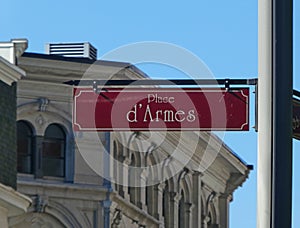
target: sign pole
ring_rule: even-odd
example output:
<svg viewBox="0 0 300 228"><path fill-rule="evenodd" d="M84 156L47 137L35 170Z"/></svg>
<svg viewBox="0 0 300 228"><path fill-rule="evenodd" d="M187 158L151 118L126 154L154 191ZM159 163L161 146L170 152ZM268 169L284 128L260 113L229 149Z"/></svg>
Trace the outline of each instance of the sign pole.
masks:
<svg viewBox="0 0 300 228"><path fill-rule="evenodd" d="M257 119L258 127L258 142L257 165L257 228L271 228L271 180L272 172L271 174L272 148L272 74L272 4L272 0L259 0L258 3L258 72L259 78L257 100L258 104L258 121Z"/></svg>
<svg viewBox="0 0 300 228"><path fill-rule="evenodd" d="M273 57L272 61L273 87L273 142L272 187L272 228L291 227L292 201L292 106L293 88L292 90L293 73L293 0L273 0L273 4L272 8L273 14L272 22L273 38Z"/></svg>
<svg viewBox="0 0 300 228"><path fill-rule="evenodd" d="M291 227L292 183L292 96L293 92L292 87L292 63L293 59L292 54L292 27L293 11L292 0L259 0L258 7L259 22L258 27L258 69L259 73L258 94L258 157L257 164L258 168L257 183L257 228L264 228L271 227L274 228Z"/></svg>

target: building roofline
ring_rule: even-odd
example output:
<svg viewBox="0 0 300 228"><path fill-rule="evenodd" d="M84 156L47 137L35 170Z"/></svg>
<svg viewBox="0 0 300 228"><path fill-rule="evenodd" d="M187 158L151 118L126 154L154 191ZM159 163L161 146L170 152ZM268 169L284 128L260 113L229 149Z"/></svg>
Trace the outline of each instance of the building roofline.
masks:
<svg viewBox="0 0 300 228"><path fill-rule="evenodd" d="M134 65L128 62L124 62L105 60L93 60L88 58L80 57L67 57L56 55L43 54L39 53L26 52L24 53L23 53L22 57L29 58L41 59L45 60L62 61L73 63L88 64L94 64L112 67L125 68L136 74L141 76L145 78L149 78L149 76L144 72Z"/></svg>
<svg viewBox="0 0 300 228"><path fill-rule="evenodd" d="M20 68L13 64L8 61L2 57L0 55L0 81L2 81L6 83L7 85L11 86L13 82L16 82L21 79L21 78L26 76L26 72Z"/></svg>
<svg viewBox="0 0 300 228"><path fill-rule="evenodd" d="M93 60L88 58L80 57L67 57L58 55L44 54L39 53L25 52L22 56L22 57L31 58L35 58L49 60L64 61L68 62L81 63L92 64L96 62L103 63L103 65L107 65L124 67L133 66L129 63L125 62L120 62L104 60Z"/></svg>

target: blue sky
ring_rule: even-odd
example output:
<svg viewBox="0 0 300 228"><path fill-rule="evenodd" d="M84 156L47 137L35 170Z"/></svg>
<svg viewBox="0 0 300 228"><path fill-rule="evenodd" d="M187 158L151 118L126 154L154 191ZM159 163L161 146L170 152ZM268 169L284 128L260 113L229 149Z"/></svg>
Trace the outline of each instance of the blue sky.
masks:
<svg viewBox="0 0 300 228"><path fill-rule="evenodd" d="M107 1L95 0L83 1L65 0L61 1L53 0L5 0L1 3L0 26L1 30L0 41L7 41L13 38L26 38L30 41L28 51L33 52L44 53L44 43L55 42L89 41L98 49L98 57L120 46L142 41L155 41L166 42L178 45L190 51L203 60L217 78L252 78L257 76L257 0L229 0L225 1L217 0L206 1L202 0L184 1L157 0L149 1L134 0L122 1ZM246 162L255 166L246 183L235 192L230 208L230 228L251 228L256 227L256 181L257 135L252 128L250 132L236 133L226 133L225 142ZM300 194L296 194L300 191L300 141L294 141L293 227L300 227ZM300 46L300 28L300 3L295 2L295 27L294 37L295 45L294 88L300 90L300 70L299 66ZM179 76L173 69L164 69L150 65L140 65L141 69L151 76L172 78ZM251 95L251 124L254 125L254 95Z"/></svg>

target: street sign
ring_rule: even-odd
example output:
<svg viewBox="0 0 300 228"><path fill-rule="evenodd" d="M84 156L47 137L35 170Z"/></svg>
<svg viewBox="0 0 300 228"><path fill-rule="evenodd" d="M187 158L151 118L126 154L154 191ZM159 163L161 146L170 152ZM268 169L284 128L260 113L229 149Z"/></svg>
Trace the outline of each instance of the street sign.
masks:
<svg viewBox="0 0 300 228"><path fill-rule="evenodd" d="M73 122L73 127L75 131L146 131L150 130L157 131L188 131L192 130L209 131L245 131L249 130L249 88L233 88L229 90L221 88L208 88L204 89L194 88L122 88L106 88L101 90L100 94L95 93L93 88L78 87L74 89Z"/></svg>
<svg viewBox="0 0 300 228"><path fill-rule="evenodd" d="M296 99L293 99L293 120L292 118L293 124L292 122L293 130L293 138L300 140L300 101Z"/></svg>

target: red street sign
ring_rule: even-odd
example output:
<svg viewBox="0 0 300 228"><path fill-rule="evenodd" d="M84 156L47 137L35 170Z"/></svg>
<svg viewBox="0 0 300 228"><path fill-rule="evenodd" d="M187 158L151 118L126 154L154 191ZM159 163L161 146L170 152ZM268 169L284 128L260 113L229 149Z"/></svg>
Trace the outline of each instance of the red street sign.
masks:
<svg viewBox="0 0 300 228"><path fill-rule="evenodd" d="M81 87L74 89L73 122L73 127L75 131L144 131L153 130L188 131L192 130L209 131L214 130L231 131L245 131L249 130L249 88L234 88L229 90L218 88L207 88L203 89L195 88L174 88L106 88L102 90L100 94L95 93L92 88L85 88Z"/></svg>
<svg viewBox="0 0 300 228"><path fill-rule="evenodd" d="M293 124L292 122L293 130L293 138L300 140L300 101L296 99L293 99Z"/></svg>

